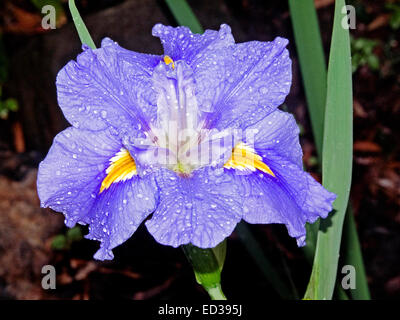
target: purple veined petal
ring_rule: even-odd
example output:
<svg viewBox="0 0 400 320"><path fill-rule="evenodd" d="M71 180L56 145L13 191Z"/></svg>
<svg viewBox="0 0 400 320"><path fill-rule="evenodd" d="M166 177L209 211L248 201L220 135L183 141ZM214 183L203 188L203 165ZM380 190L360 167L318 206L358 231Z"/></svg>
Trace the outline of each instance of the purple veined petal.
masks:
<svg viewBox="0 0 400 320"><path fill-rule="evenodd" d="M241 200L238 193L239 189L237 185L232 183L232 179L229 175L225 175L222 169L204 168L194 171L191 177L181 177L168 170L161 170L156 178L160 193L159 204L151 219L146 222L147 229L159 243L176 247L185 244L191 243L197 247L206 248L214 247L230 235L241 218Z"/></svg>
<svg viewBox="0 0 400 320"><path fill-rule="evenodd" d="M209 54L204 60L193 65L197 86L197 94L200 106L211 106L211 112L208 118L208 127L223 129L227 127L245 127L257 122L273 111L283 103L290 89L292 76L291 67L291 61L286 47L288 40L279 37L271 42L263 42L253 41L234 45L231 50L222 50L213 54Z"/></svg>
<svg viewBox="0 0 400 320"><path fill-rule="evenodd" d="M296 164L277 155L270 153L268 159L264 159L275 175L274 177L270 175L257 172L247 175L237 175L233 172L229 173L236 177L237 181L242 187L242 195L244 200L243 207L243 219L250 223L261 223L265 224L276 223L285 224L288 230L290 236L296 238L298 246L305 246L305 241L306 231L305 226L306 222L313 223L320 217L325 218L332 209L332 204L336 197L335 194L328 191L321 185L309 174L305 172Z"/></svg>
<svg viewBox="0 0 400 320"><path fill-rule="evenodd" d="M92 208L89 225L89 234L85 236L86 238L101 241L101 246L94 256L98 260L109 260L113 259L112 249L129 239L140 225L154 210L156 206L156 201L155 194L156 188L153 176L148 175L140 178L133 178L129 180L112 184L109 189L102 192L97 198Z"/></svg>
<svg viewBox="0 0 400 320"><path fill-rule="evenodd" d="M150 120L156 117L156 95L152 88L152 82L151 77L153 68L161 61L161 57L133 52L122 48L110 39L106 38L102 42L102 47L94 50L88 48L77 57L77 61L71 61L58 73L56 82L58 98L58 102L66 118L74 127L93 130L101 130L110 126L117 128L119 132L145 128Z"/></svg>
<svg viewBox="0 0 400 320"><path fill-rule="evenodd" d="M299 140L299 136L300 130L292 114L280 110L276 110L268 115L260 121L248 127L244 131L247 138L248 136L248 141L244 140L248 145L253 147L259 155L267 160L270 152L277 154L297 164L301 169L303 166L302 158L303 154Z"/></svg>
<svg viewBox="0 0 400 320"><path fill-rule="evenodd" d="M155 209L156 189L154 180L151 176L143 178L136 176L128 180L112 184L110 188L100 193L100 186L106 175L106 170L110 163L110 159L115 156L122 146L117 137L112 135L108 130L94 131L83 130L70 127L57 135L47 156L40 164L37 183L38 193L42 207L48 207L65 215L65 222L68 227L73 227L76 223L83 224L89 224L90 233L87 237L101 241L101 248L96 255L96 259L112 259L111 249L129 238L145 217Z"/></svg>
<svg viewBox="0 0 400 320"><path fill-rule="evenodd" d="M88 212L96 197L98 187L105 176L105 170L109 162L109 159L120 150L121 145L114 136L108 134L104 131L94 132L77 129L73 127L69 127L56 136L46 158L39 164L38 180L37 184L38 188L38 193L42 207L49 207L58 212L66 212L66 220L68 225L73 225L80 219L80 215ZM91 190L88 195L82 191L82 190Z"/></svg>
<svg viewBox="0 0 400 320"><path fill-rule="evenodd" d="M153 36L159 37L164 49L164 54L170 56L174 61L183 60L188 64L192 66L195 59L200 59L206 55L208 51L229 47L234 44L234 40L232 36L230 27L224 24L222 24L219 31L211 30L207 30L202 34L193 34L188 27L181 26L177 27L166 26L161 24L156 24L153 28L152 32Z"/></svg>

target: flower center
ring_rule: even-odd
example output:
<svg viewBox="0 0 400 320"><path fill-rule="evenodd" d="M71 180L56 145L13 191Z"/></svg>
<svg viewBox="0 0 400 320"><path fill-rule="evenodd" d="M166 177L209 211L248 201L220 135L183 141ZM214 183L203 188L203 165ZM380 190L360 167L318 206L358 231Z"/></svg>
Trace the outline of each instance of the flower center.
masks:
<svg viewBox="0 0 400 320"><path fill-rule="evenodd" d="M192 68L183 61L173 61L169 56L165 56L162 63L157 66L153 73L153 83L157 96L157 120L150 124L152 139L148 139L147 143L148 149L143 152L146 164L164 166L182 176L190 176L192 171L205 166L222 164L227 169L247 170L254 171L258 170L275 177L271 169L263 162L261 157L251 148L242 142L236 142L230 129L219 132L215 129L204 129L204 121L206 112L201 111L195 93L195 85Z"/></svg>
<svg viewBox="0 0 400 320"><path fill-rule="evenodd" d="M194 93L195 89L192 69L183 61L174 62L169 56L164 56L164 63L160 63L155 69L153 75L153 81L154 87L157 93L157 120L151 126L151 131L156 136L155 146L163 151L157 154L158 159L153 159L157 162L180 174L189 174L199 165L194 156L195 151L201 139L200 132L203 124L199 120L200 114L196 97Z"/></svg>

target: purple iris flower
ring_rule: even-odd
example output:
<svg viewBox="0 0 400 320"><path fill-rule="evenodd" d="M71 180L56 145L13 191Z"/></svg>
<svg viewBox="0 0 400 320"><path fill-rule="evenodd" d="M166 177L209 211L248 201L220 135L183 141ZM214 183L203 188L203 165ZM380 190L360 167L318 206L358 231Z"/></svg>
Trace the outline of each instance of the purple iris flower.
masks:
<svg viewBox="0 0 400 320"><path fill-rule="evenodd" d="M335 197L302 169L302 152L299 142L299 130L293 116L277 109L283 102L291 87L291 61L286 47L288 40L279 37L271 42L257 42L235 43L229 26L223 24L219 31L208 30L202 35L192 33L185 27L175 28L158 24L153 27L153 35L160 38L164 48L163 56L138 53L124 49L108 38L104 39L101 48L93 50L86 47L75 61L70 61L57 75L58 102L66 118L73 125L57 135L47 156L40 165L38 176L38 193L43 207L49 207L64 214L66 226L73 227L76 223L90 226L87 238L101 241L101 245L94 258L102 260L114 258L111 250L128 239L144 220L148 230L159 243L175 247L189 243L202 248L214 247L231 234L238 222L242 219L250 223L281 223L286 225L290 236L295 237L299 246L305 245L305 223L328 215Z"/></svg>

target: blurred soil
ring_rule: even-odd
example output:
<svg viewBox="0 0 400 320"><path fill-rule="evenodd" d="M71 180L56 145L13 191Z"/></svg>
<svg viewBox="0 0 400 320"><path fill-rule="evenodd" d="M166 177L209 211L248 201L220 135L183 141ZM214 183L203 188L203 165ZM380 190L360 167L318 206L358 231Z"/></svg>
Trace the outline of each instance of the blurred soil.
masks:
<svg viewBox="0 0 400 320"><path fill-rule="evenodd" d="M50 237L59 232L63 222L62 216L51 214L40 208L36 192L36 169L30 169L22 181L14 181L4 176L0 176L0 280L0 297L12 297L18 299L37 299L43 297L44 292L40 288L42 266L48 264L51 259L52 253L50 249Z"/></svg>
<svg viewBox="0 0 400 320"><path fill-rule="evenodd" d="M208 300L207 296L195 283L192 271L181 250L158 245L142 226L133 237L114 251L117 258L111 262L97 262L91 258L99 245L93 241L81 240L62 250L52 250L51 244L55 236L66 233L62 215L40 208L36 192L36 167L46 153L54 136L68 125L57 105L55 79L58 70L80 52L80 43L68 13L58 29L46 33L37 26L40 16L30 2L25 0L6 1L0 5L0 28L4 33L3 39L9 58L9 78L2 89L7 95L18 99L20 109L7 120L0 120L0 299L191 299ZM359 16L353 36L377 40L378 44L374 51L380 62L380 70L374 71L367 66L360 66L354 74L354 166L352 198L369 281L373 298L400 298L400 158L399 129L400 99L399 34L389 26L388 14L383 1L359 1L356 5ZM293 86L286 102L287 110L293 113L303 129L301 139L306 167L318 178L319 174L299 71L288 9L285 1L275 1L275 5L260 0L204 1L189 1L201 23L207 28L217 29L221 23L229 23L237 41L270 40L279 35L290 39L289 49L293 60ZM151 27L158 22L177 25L162 1L123 1L104 0L100 1L77 1L85 21L96 43L107 35L129 49L142 52L161 53L159 40L151 36ZM256 299L260 297L277 299L277 295L254 264L234 234L230 239L223 281L230 298ZM289 272L299 292L303 292L309 278L309 267L282 225L251 226L267 255L275 264L285 278ZM332 21L333 1L316 1L325 48L328 53ZM46 264L55 264L57 272L57 289L52 291L41 290L41 267Z"/></svg>

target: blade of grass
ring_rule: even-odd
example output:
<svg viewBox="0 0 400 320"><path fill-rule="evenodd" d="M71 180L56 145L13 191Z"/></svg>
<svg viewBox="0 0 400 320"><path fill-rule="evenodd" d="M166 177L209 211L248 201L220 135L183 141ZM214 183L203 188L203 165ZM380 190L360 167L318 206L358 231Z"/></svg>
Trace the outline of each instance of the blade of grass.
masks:
<svg viewBox="0 0 400 320"><path fill-rule="evenodd" d="M185 254L193 267L196 280L209 294L212 300L227 300L221 288L221 271L222 271L226 255L226 239L214 248L204 249L196 247L190 244L181 246Z"/></svg>
<svg viewBox="0 0 400 320"><path fill-rule="evenodd" d="M317 81L313 74L320 75L326 74L326 70L324 54L322 48L322 44L314 2L311 0L289 0L289 4L295 39L297 52L298 53L303 80L312 126L313 134L316 139L322 141L323 133L323 121L325 106L325 94L323 87L326 89L326 79L321 78ZM354 219L350 204L346 215L345 226L343 231L345 236L342 248L346 258L345 263L360 267L361 272L357 273L358 278L357 283L361 284L356 288L357 293L352 295L355 299L370 299L361 251L354 222ZM307 244L304 248L304 253L308 261L312 262L314 256L319 225L318 221L311 225L307 224ZM348 297L339 285L336 289L339 297ZM316 141L316 148L319 155L321 155L322 149L320 144ZM318 125L313 125L314 121L318 121ZM316 89L319 93L314 95ZM347 252L352 252L352 254L347 254ZM349 232L350 236L346 236Z"/></svg>
<svg viewBox="0 0 400 320"><path fill-rule="evenodd" d="M343 263L346 265L351 265L355 267L356 271L356 289L349 289L351 294L351 298L358 300L370 300L371 298L370 294L364 265L359 241L354 217L351 206L349 204L346 214L343 233L344 233L342 248L343 256Z"/></svg>
<svg viewBox="0 0 400 320"><path fill-rule="evenodd" d="M300 66L311 122L317 153L320 155L322 151L322 145L326 96L327 79L326 64L317 16L313 0L289 0L289 5L297 52L299 58Z"/></svg>
<svg viewBox="0 0 400 320"><path fill-rule="evenodd" d="M349 300L349 298L345 291L343 289L338 282L337 284L336 282L335 289L335 294L337 299L340 300Z"/></svg>
<svg viewBox="0 0 400 320"><path fill-rule="evenodd" d="M318 158L321 159L324 120L326 97L327 75L325 59L320 31L315 5L313 0L305 0L301 1L295 0L289 0L289 6L298 57L299 57L300 67L311 123ZM312 264L314 257L319 227L319 219L314 224L306 224L306 246L302 248L307 261ZM337 290L340 291L338 297L345 297L348 299L346 294L340 286Z"/></svg>
<svg viewBox="0 0 400 320"><path fill-rule="evenodd" d="M69 3L69 9L71 13L71 15L80 39L82 43L88 45L88 46L93 49L97 49L96 48L95 44L91 37L89 32L80 15L79 12L76 7L75 2L74 0L69 0L68 5Z"/></svg>
<svg viewBox="0 0 400 320"><path fill-rule="evenodd" d="M186 26L190 28L193 33L204 33L203 29L197 18L188 4L186 0L165 0L174 17L179 25Z"/></svg>
<svg viewBox="0 0 400 320"><path fill-rule="evenodd" d="M335 5L334 21L327 78L327 97L325 115L322 159L323 185L328 189L338 196L334 203L334 211L328 218L321 221L319 231L312 272L304 299L332 299L336 278L343 222L348 202L351 181L352 165L352 80L349 30L342 27L341 22L345 15L341 11L345 4L344 0L336 0Z"/></svg>

